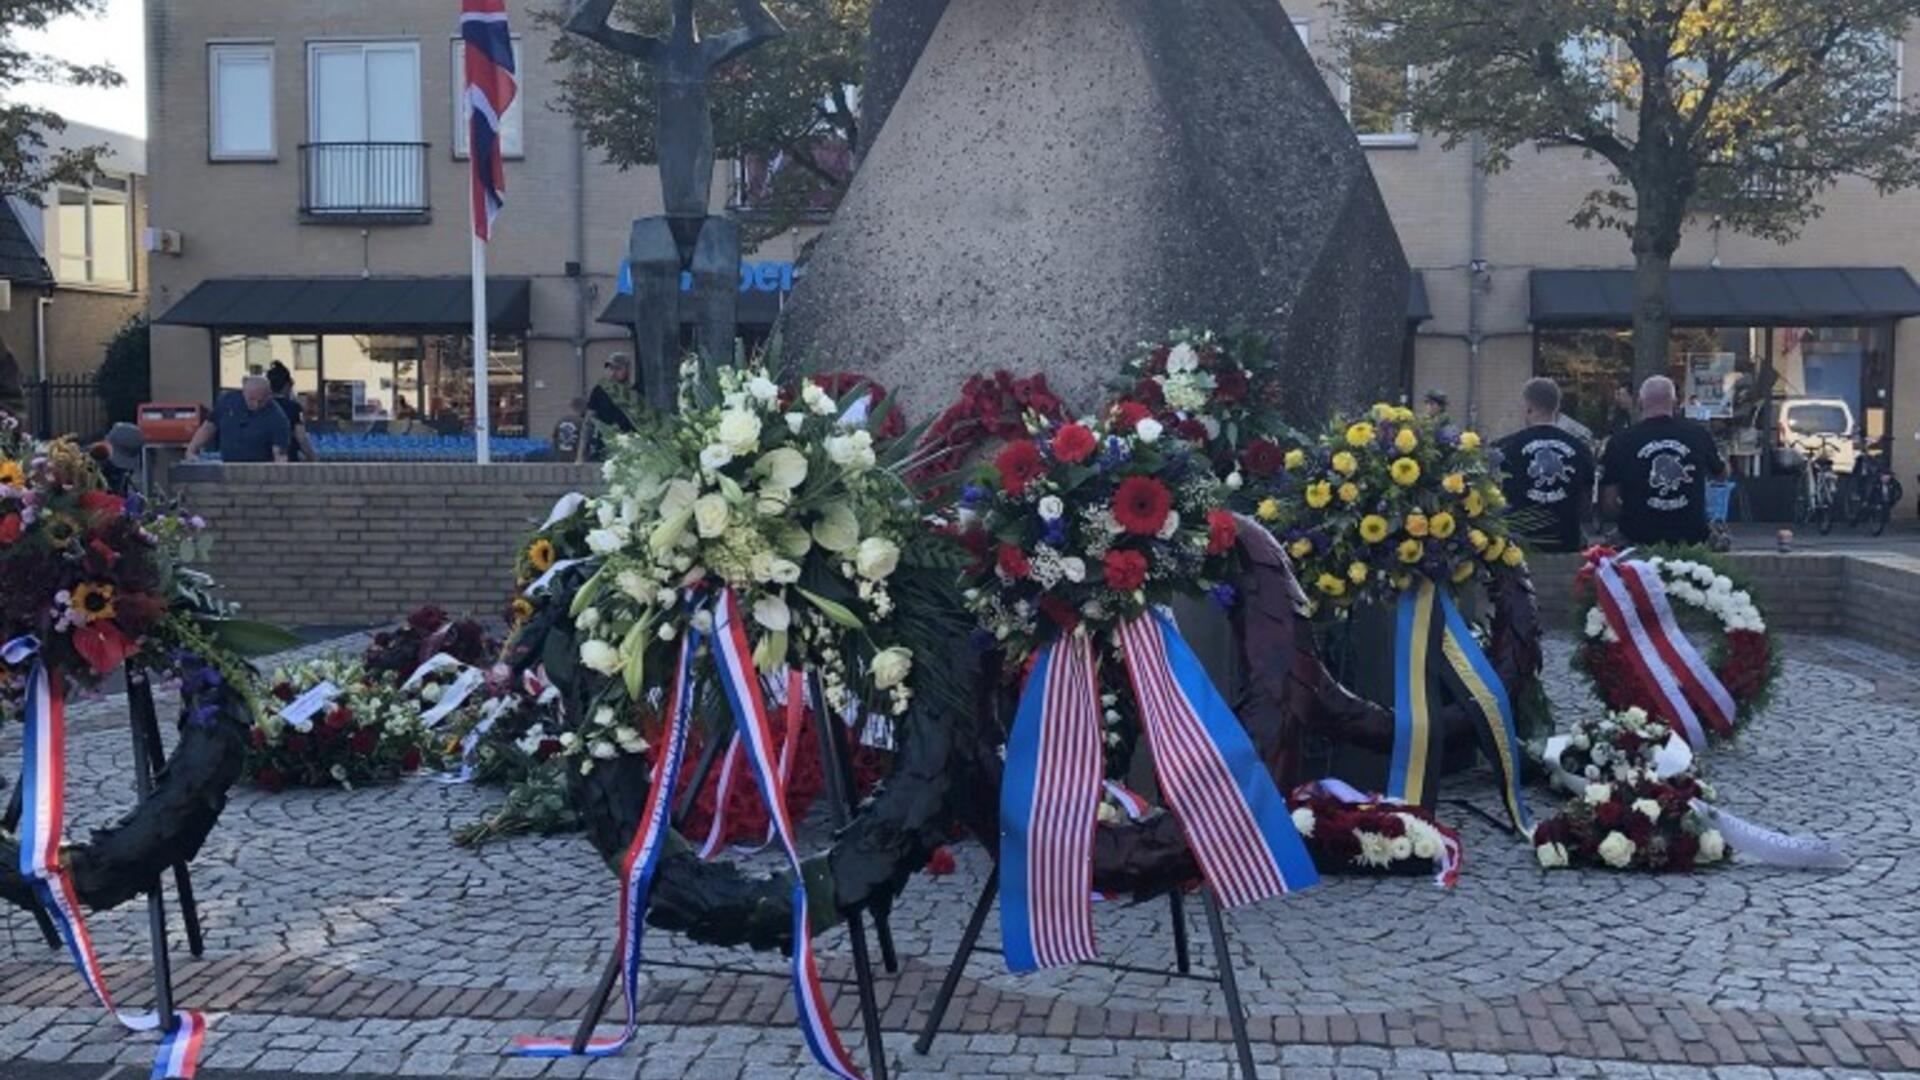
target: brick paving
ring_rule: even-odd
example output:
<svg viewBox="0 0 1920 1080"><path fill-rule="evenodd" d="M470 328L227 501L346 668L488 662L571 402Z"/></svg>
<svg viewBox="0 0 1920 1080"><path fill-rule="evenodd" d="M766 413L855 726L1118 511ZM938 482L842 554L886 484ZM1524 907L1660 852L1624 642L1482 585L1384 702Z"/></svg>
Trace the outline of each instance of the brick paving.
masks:
<svg viewBox="0 0 1920 1080"><path fill-rule="evenodd" d="M1908 744L1920 716L1920 665L1846 638L1789 637L1787 678L1773 709L1708 763L1723 805L1759 823L1844 838L1857 860L1841 874L1791 873L1743 864L1682 879L1539 871L1528 851L1459 803L1495 810L1490 782L1472 776L1444 790L1441 816L1463 830L1469 857L1459 888L1443 893L1422 878L1336 879L1296 897L1229 915L1233 951L1263 1074L1295 1076L1519 1076L1754 1077L1920 1075L1920 868L1900 857L1920 826L1912 801L1918 770ZM450 827L478 815L497 793L414 783L355 793L238 794L195 869L210 944L206 960L176 959L181 999L218 1013L206 1064L211 1072L558 1077L810 1077L781 979L660 967L649 970L636 1047L610 1061L513 1061L498 1054L511 1034L568 1032L599 970L614 887L579 838L521 839L469 854L444 840ZM954 877L916 879L894 914L903 970L878 988L890 1056L902 1076L1230 1077L1234 1066L1220 995L1211 983L1083 968L1014 979L988 954L970 964L944 1036L926 1058L910 1048L988 866L983 851L965 848ZM88 1009L73 973L44 949L29 918L0 914L0 1061L144 1065L149 1051ZM111 816L126 798L127 741L112 701L81 705L72 744L74 832ZM1106 958L1171 969L1167 906L1102 904L1095 919ZM143 910L131 906L92 923L113 983L137 1006L146 975ZM657 931L648 939L654 959L780 971L778 960L707 949ZM1549 691L1562 711L1590 707L1565 668L1567 642L1552 642ZM863 1055L851 989L832 987L844 1037ZM820 941L828 978L850 975L843 934ZM1191 903L1196 967L1211 969L1204 924ZM18 768L10 743L0 769Z"/></svg>

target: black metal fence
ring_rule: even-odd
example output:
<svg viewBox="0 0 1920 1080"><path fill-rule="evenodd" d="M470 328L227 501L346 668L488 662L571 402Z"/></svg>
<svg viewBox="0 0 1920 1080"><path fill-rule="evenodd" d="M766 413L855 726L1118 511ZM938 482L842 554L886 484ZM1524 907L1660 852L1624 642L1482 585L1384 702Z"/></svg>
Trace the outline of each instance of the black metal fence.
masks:
<svg viewBox="0 0 1920 1080"><path fill-rule="evenodd" d="M422 143L315 143L302 145L302 212L311 215L376 216L425 214L429 208L426 184L427 145Z"/></svg>
<svg viewBox="0 0 1920 1080"><path fill-rule="evenodd" d="M109 424L107 405L89 376L26 383L25 388L29 430L42 439L70 435L83 440L91 440L104 434Z"/></svg>

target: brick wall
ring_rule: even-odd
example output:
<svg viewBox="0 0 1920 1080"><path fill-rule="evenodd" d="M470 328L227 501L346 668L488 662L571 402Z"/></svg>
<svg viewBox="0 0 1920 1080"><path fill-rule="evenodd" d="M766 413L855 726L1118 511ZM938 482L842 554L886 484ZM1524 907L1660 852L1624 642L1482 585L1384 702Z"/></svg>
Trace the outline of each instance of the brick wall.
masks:
<svg viewBox="0 0 1920 1080"><path fill-rule="evenodd" d="M214 538L210 570L248 615L291 625L369 625L393 620L420 604L433 602L453 612L494 616L502 611L510 593L516 547L565 492L598 488L598 467L560 464L482 466L467 464L319 464L294 466L248 465L176 467L171 479L192 510L207 518Z"/></svg>

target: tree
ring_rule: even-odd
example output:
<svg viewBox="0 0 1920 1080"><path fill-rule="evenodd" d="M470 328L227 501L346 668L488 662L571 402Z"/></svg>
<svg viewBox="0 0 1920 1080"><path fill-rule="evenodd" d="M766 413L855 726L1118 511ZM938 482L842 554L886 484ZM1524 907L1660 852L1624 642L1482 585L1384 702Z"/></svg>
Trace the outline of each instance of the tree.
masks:
<svg viewBox="0 0 1920 1080"><path fill-rule="evenodd" d="M770 179L754 193L757 214L749 230L750 241L777 233L811 212L832 210L851 178L851 157L859 151L861 130L856 105L865 54L870 0L771 0L768 4L788 33L716 72L713 102L716 147L756 162L780 162L783 168L762 170ZM623 168L654 163L654 91L648 71L605 48L559 31L571 8L565 4L537 13L538 21L556 30L552 59L572 65L561 81L563 105L574 115L589 144L601 150L610 163ZM669 0L620 0L620 21L640 33L663 35L671 21ZM733 4L724 0L699 0L695 9L702 26L732 26Z"/></svg>
<svg viewBox="0 0 1920 1080"><path fill-rule="evenodd" d="M20 197L38 205L42 192L54 183L90 183L103 147L84 147L49 151L47 136L66 130L65 121L55 112L10 100L15 89L25 83L105 87L120 86L124 78L107 65L81 65L28 52L16 39L18 30L39 31L58 18L75 15L97 15L104 10L106 0L0 0L0 197Z"/></svg>
<svg viewBox="0 0 1920 1080"><path fill-rule="evenodd" d="M123 325L108 342L101 365L94 374L95 389L106 405L109 422L135 422L139 405L151 400L150 339L149 323L145 315L136 315Z"/></svg>
<svg viewBox="0 0 1920 1080"><path fill-rule="evenodd" d="M1920 111L1897 97L1900 42L1920 0L1333 0L1343 26L1336 39L1343 52L1392 71L1413 70L1405 102L1417 129L1443 134L1449 148L1474 132L1485 140L1484 168L1504 169L1516 148L1527 145L1576 147L1608 163L1610 182L1590 193L1572 219L1575 226L1617 229L1629 235L1636 265L1635 380L1669 371L1671 263L1690 215L1713 214L1725 227L1786 243L1820 212L1819 197L1844 177L1863 177L1883 193L1920 182Z"/></svg>

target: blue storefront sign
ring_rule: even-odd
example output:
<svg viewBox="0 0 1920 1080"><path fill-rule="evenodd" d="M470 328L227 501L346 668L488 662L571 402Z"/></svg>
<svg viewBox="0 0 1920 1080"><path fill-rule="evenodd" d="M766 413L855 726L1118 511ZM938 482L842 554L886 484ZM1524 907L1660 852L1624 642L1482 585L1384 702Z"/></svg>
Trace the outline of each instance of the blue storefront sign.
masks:
<svg viewBox="0 0 1920 1080"><path fill-rule="evenodd" d="M790 293L802 272L790 261L766 261L752 262L743 260L741 264L740 289L742 293L756 292L778 294ZM619 269L617 289L620 295L632 295L634 290L630 263L623 261ZM692 291L692 274L684 271L681 278L681 291Z"/></svg>

